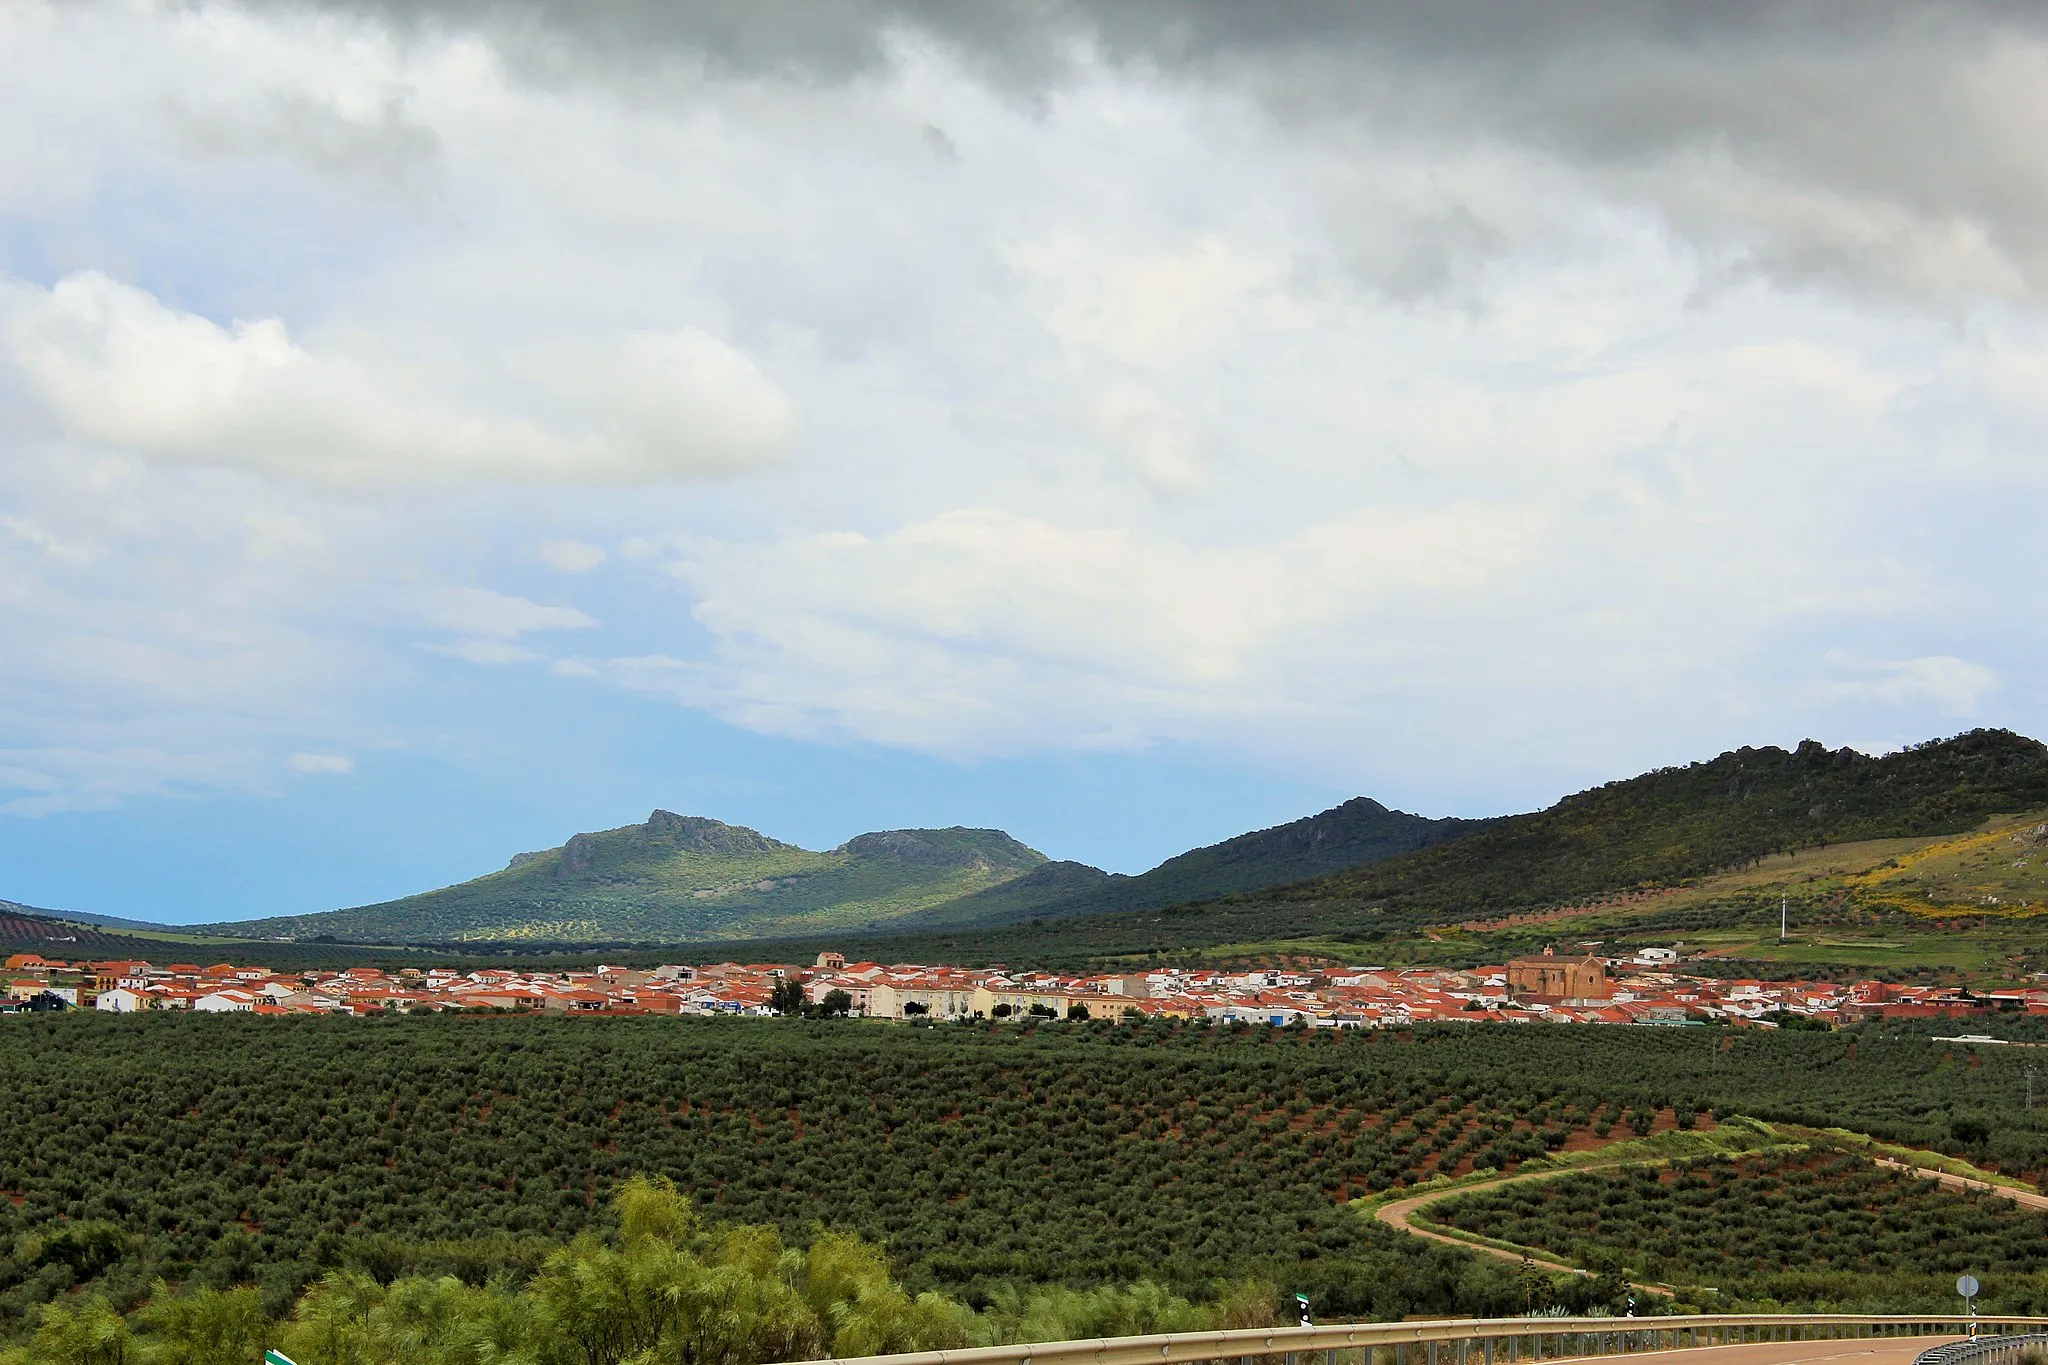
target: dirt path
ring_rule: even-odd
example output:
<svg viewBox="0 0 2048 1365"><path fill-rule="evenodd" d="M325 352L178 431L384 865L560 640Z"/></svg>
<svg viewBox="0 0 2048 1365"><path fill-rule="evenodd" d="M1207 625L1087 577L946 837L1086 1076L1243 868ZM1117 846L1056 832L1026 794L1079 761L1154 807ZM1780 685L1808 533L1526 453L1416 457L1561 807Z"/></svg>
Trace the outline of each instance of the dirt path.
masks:
<svg viewBox="0 0 2048 1365"><path fill-rule="evenodd" d="M1477 1243L1429 1228L1416 1226L1410 1218L1429 1203L1512 1184L1560 1177L1581 1172L1579 1167L1556 1170L1506 1176L1452 1190L1431 1191L1382 1205L1374 1214L1377 1220L1412 1235L1517 1262L1523 1259L1522 1254ZM1580 1268L1539 1256L1532 1251L1527 1259L1541 1269L1584 1275L1591 1273Z"/></svg>
<svg viewBox="0 0 2048 1365"><path fill-rule="evenodd" d="M1890 1158L1873 1157L1875 1164L1892 1169L1910 1171L1920 1176L1938 1180L1946 1188L1969 1191L1985 1191L2009 1198L2022 1207L2048 1212L2048 1196L2041 1193L1998 1185L1931 1168L1913 1166Z"/></svg>
<svg viewBox="0 0 2048 1365"><path fill-rule="evenodd" d="M1622 1169L1631 1166L1662 1163L1660 1158L1602 1166L1573 1167L1511 1175L1450 1190L1430 1191L1382 1205L1374 1214L1377 1220L1409 1234L1518 1263L1524 1259L1524 1253L1491 1246L1415 1224L1412 1217L1428 1205L1438 1201L1518 1183ZM1938 1180L1946 1188L1987 1191L2009 1197L2022 1207L2048 1211L2048 1195L1995 1185L1931 1168L1914 1166L1890 1158L1874 1157L1878 1165ZM1532 1249L1526 1255L1531 1264L1541 1269L1587 1276L1593 1272L1539 1255ZM1666 1296L1674 1292L1665 1285L1631 1283L1631 1288ZM1736 1348L1711 1348L1717 1352Z"/></svg>

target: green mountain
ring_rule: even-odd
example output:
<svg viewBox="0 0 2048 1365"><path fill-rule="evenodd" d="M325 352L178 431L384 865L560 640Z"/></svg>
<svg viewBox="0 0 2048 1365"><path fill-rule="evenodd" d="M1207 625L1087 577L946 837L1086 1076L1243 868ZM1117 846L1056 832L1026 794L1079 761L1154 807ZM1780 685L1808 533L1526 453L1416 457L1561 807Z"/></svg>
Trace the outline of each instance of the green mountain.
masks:
<svg viewBox="0 0 2048 1365"><path fill-rule="evenodd" d="M254 937L393 943L512 941L585 942L667 942L762 937L817 931L857 931L1015 879L1046 862L1044 856L999 831L961 828L887 831L864 834L829 852L812 852L721 821L656 810L644 824L574 836L559 848L515 856L504 870L461 884L385 903L327 912L210 926L207 931Z"/></svg>
<svg viewBox="0 0 2048 1365"><path fill-rule="evenodd" d="M1744 748L1680 768L1666 768L1575 794L1542 811L1492 821L1460 838L1295 884L1151 910L1059 920L1035 932L1034 947L1043 954L1147 952L1170 948L1316 937L1367 941L1424 926L1542 911L1638 891L1677 886L1778 853L1859 840L1963 833L1990 816L2048 808L2048 746L2004 730L1980 730L1879 757L1805 741L1796 749ZM999 932L978 948L1008 950Z"/></svg>
<svg viewBox="0 0 2048 1365"><path fill-rule="evenodd" d="M812 852L721 822L656 811L645 824L574 837L560 848L516 857L504 871L384 905L211 927L213 933L370 943L730 944L878 934L875 950L950 961L993 957L1036 961L1293 939L1372 941L1434 925L1549 910L1639 890L1679 886L1785 851L1853 841L1966 832L1990 816L2048 808L2048 746L2009 732L1984 730L1878 757L1807 741L1794 750L1751 747L1583 791L1539 812L1484 821L1426 820L1361 798L1315 816L1183 854L1138 877L1117 876L1074 862L1052 862L997 830L902 830L863 835L830 852Z"/></svg>
<svg viewBox="0 0 2048 1365"><path fill-rule="evenodd" d="M1295 881L1453 838L1486 823L1414 816L1361 797L1329 811L1178 856L1140 876L1115 875L1075 862L1052 862L998 830L891 830L861 835L829 853L813 852L719 821L656 810L644 824L575 836L559 848L515 856L504 870L468 882L386 903L321 913L209 926L203 931L259 938L369 943L682 943L978 927L1154 907Z"/></svg>
<svg viewBox="0 0 2048 1365"><path fill-rule="evenodd" d="M1367 864L1465 836L1492 823L1452 818L1431 819L1391 809L1361 796L1318 814L1181 854L1138 876L1113 875L1076 862L1050 862L1019 878L890 923L890 930L1009 924L1027 920L1150 909L1280 886Z"/></svg>

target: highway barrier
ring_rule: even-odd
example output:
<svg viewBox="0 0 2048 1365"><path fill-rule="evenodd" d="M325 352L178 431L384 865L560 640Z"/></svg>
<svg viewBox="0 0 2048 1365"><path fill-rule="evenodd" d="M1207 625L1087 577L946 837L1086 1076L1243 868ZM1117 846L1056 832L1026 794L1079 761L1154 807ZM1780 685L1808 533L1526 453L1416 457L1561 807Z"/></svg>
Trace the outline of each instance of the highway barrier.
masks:
<svg viewBox="0 0 2048 1365"><path fill-rule="evenodd" d="M2028 1352L2048 1353L2048 1333L2009 1332L1975 1336L1966 1340L1945 1343L1923 1352L1916 1358L1915 1365L2016 1365Z"/></svg>
<svg viewBox="0 0 2048 1365"><path fill-rule="evenodd" d="M1311 1327L1246 1329L983 1347L811 1362L806 1365L1198 1365L1203 1362L1243 1365L1496 1365L1734 1344L1977 1334L1980 1341L2048 1335L2048 1317L1759 1314L1605 1318L1532 1317L1341 1324ZM1984 1359L1986 1365L2011 1365L2019 1348L2010 1356ZM1979 1365L1976 1356L1932 1365Z"/></svg>

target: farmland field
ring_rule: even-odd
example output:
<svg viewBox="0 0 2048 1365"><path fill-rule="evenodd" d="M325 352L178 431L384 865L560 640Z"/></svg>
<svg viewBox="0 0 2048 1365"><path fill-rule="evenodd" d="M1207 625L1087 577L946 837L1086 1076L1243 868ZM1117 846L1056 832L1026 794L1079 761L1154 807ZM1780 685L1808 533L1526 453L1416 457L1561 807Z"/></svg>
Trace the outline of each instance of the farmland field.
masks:
<svg viewBox="0 0 2048 1365"><path fill-rule="evenodd" d="M611 1190L633 1173L673 1177L709 1218L770 1224L799 1243L825 1226L879 1241L911 1285L974 1295L999 1282L1115 1283L1149 1277L1192 1289L1251 1272L1315 1291L1331 1311L1367 1314L1454 1306L1461 1274L1346 1207L1346 1200L1446 1172L1515 1165L1552 1149L1710 1120L1709 1109L1847 1127L2029 1171L2048 1165L2048 1125L2023 1105L2023 1059L1988 1048L1980 1058L1909 1036L1455 1025L1401 1036L1091 1025L908 1028L778 1021L553 1020L455 1016L365 1021L156 1016L19 1019L0 1035L0 1165L9 1186L0 1206L0 1307L15 1320L35 1302L88 1282L135 1300L152 1280L266 1284L281 1303L322 1268L439 1241L516 1266L538 1243L604 1224ZM89 1246L64 1228L102 1230Z"/></svg>
<svg viewBox="0 0 2048 1365"><path fill-rule="evenodd" d="M2048 1263L2048 1217L1992 1192L1954 1190L1824 1144L1788 1153L1704 1159L1515 1182L1433 1203L1426 1218L1443 1226L1565 1258L1582 1266L1682 1285L1758 1290L1753 1282L1775 1287L1792 1272L1871 1295L1902 1281L1951 1279L1965 1270L1987 1277L2029 1275Z"/></svg>

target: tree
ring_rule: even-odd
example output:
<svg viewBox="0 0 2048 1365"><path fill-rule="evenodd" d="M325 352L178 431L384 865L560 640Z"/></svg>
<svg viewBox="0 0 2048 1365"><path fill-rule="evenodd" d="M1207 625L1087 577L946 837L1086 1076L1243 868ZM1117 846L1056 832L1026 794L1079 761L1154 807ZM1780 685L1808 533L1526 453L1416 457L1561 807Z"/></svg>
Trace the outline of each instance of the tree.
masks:
<svg viewBox="0 0 2048 1365"><path fill-rule="evenodd" d="M836 988L827 992L820 1003L821 1012L827 1017L843 1017L850 1013L853 1003L852 998L848 992Z"/></svg>
<svg viewBox="0 0 2048 1365"><path fill-rule="evenodd" d="M103 1297L94 1295L69 1306L60 1302L47 1305L33 1341L31 1358L40 1365L123 1365L134 1342L128 1325Z"/></svg>
<svg viewBox="0 0 2048 1365"><path fill-rule="evenodd" d="M271 1324L262 1307L260 1290L250 1287L225 1290L202 1288L183 1294L173 1294L161 1280L157 1281L145 1319L157 1338L159 1349L153 1354L166 1365L254 1365L260 1354L262 1339Z"/></svg>
<svg viewBox="0 0 2048 1365"><path fill-rule="evenodd" d="M1066 1017L1070 1020L1085 1021L1091 1017L1087 1004L1076 1002L1069 1007Z"/></svg>
<svg viewBox="0 0 2048 1365"><path fill-rule="evenodd" d="M778 1015L790 1016L802 1013L807 1002L802 985L792 978L780 978L771 990L769 1004Z"/></svg>

